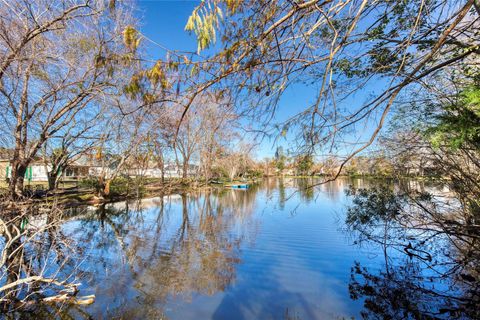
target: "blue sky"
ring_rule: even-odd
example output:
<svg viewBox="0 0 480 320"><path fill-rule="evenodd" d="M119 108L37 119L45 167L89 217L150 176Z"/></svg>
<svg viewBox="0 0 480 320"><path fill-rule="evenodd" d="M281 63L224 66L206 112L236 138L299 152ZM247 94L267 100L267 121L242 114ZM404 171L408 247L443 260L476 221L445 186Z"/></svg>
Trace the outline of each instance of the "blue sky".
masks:
<svg viewBox="0 0 480 320"><path fill-rule="evenodd" d="M183 51L196 51L197 46L195 37L184 31L185 24L192 11L200 1L178 0L166 0L146 1L142 0L138 2L138 15L142 33L146 35L148 38L153 40L168 48ZM150 51L153 54L163 54L160 49Z"/></svg>
<svg viewBox="0 0 480 320"><path fill-rule="evenodd" d="M140 0L138 3L138 10L137 14L142 32L147 38L169 49L181 51L195 52L197 47L195 36L184 31L185 24L192 11L201 1L181 0L166 0L146 1ZM315 98L315 93L314 88L304 86L296 85L283 94L275 120L280 122L302 110L312 103ZM262 143L256 148L256 158L273 157L275 153L276 147L274 140L264 139ZM165 52L157 45L148 45L147 42L148 52L153 58L160 58L164 56ZM367 89L350 98L348 104L354 104L361 103L365 100ZM277 145L282 145L285 150L289 150L289 141L283 138L276 141ZM365 132L371 132L371 128L367 128ZM381 87L381 84L377 84L373 87ZM379 88L370 88L369 92ZM352 140L355 140L356 136L351 136ZM366 129L362 127L362 132Z"/></svg>

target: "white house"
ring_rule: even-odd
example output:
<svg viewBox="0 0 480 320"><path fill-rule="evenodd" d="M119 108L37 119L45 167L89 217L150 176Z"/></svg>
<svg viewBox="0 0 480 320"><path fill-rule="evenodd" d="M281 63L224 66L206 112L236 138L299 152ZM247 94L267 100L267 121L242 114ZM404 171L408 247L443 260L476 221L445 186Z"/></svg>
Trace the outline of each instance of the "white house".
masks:
<svg viewBox="0 0 480 320"><path fill-rule="evenodd" d="M27 168L24 178L27 182L43 182L48 181L48 170L50 170L50 166L45 165L45 163L38 161L34 161ZM86 166L75 164L71 164L73 165L68 166L64 172L61 172L62 178L64 180L77 180L82 178L88 175L88 166ZM3 159L4 160L0 160L0 169L5 180L11 178L11 161Z"/></svg>

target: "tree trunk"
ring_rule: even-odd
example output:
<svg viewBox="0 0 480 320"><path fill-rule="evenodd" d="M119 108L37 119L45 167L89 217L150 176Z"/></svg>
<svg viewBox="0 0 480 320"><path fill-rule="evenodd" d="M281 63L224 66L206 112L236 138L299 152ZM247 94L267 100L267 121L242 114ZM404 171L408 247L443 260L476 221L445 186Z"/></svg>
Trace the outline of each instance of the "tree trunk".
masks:
<svg viewBox="0 0 480 320"><path fill-rule="evenodd" d="M162 186L164 185L165 181L165 168L163 159L161 159L158 164L158 166L161 170L161 182Z"/></svg>
<svg viewBox="0 0 480 320"><path fill-rule="evenodd" d="M188 161L185 160L183 163L183 174L182 178L185 179L189 178L188 177Z"/></svg>
<svg viewBox="0 0 480 320"><path fill-rule="evenodd" d="M53 191L58 189L58 187L62 174L64 173L67 166L63 163L65 162L61 162L59 163L52 163L52 170L50 171L47 170L48 182L48 191Z"/></svg>
<svg viewBox="0 0 480 320"><path fill-rule="evenodd" d="M49 172L48 175L48 191L54 191L56 188L57 183L56 182L56 175L55 175L51 172Z"/></svg>
<svg viewBox="0 0 480 320"><path fill-rule="evenodd" d="M110 191L111 179L107 179L104 184L103 192L103 196L105 197L108 197L110 195Z"/></svg>
<svg viewBox="0 0 480 320"><path fill-rule="evenodd" d="M61 175L60 175L57 173L61 171L60 170L56 170L48 173L48 191L54 191L58 189L58 186L60 181Z"/></svg>
<svg viewBox="0 0 480 320"><path fill-rule="evenodd" d="M111 179L107 179L103 177L100 177L99 179L98 192L98 196L103 199L108 198L108 197L110 193L110 189Z"/></svg>
<svg viewBox="0 0 480 320"><path fill-rule="evenodd" d="M210 180L211 176L209 168L206 166L204 169L204 173L205 183L208 184Z"/></svg>
<svg viewBox="0 0 480 320"><path fill-rule="evenodd" d="M11 177L9 187L9 195L14 199L21 198L24 194L24 178L27 168L27 166L18 162L14 161L12 165Z"/></svg>

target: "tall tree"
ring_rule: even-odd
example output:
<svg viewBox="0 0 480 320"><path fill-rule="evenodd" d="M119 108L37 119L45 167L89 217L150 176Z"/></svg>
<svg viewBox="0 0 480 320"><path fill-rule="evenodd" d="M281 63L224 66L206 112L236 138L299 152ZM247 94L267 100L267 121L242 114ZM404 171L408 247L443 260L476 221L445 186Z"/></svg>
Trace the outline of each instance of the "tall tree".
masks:
<svg viewBox="0 0 480 320"><path fill-rule="evenodd" d="M60 132L63 128L77 119L85 118L92 114L102 112L102 103L109 90L114 87L116 68L125 59L128 49L123 46L121 32L132 19L128 10L124 8L113 13L105 1L96 2L75 0L49 1L42 0L28 1L6 1L0 8L0 54L3 58L0 69L0 90L1 112L5 122L4 130L8 133L7 146L14 149L9 190L12 197L22 196L23 190L23 179L27 168L46 141Z"/></svg>
<svg viewBox="0 0 480 320"><path fill-rule="evenodd" d="M199 150L201 172L206 182L209 181L212 175L212 169L216 160L221 154L234 140L236 136L235 128L237 117L233 110L233 106L229 98L222 95L218 96L215 92L204 97L202 105L199 111L199 116L201 120L202 132L202 136L199 144L200 152Z"/></svg>

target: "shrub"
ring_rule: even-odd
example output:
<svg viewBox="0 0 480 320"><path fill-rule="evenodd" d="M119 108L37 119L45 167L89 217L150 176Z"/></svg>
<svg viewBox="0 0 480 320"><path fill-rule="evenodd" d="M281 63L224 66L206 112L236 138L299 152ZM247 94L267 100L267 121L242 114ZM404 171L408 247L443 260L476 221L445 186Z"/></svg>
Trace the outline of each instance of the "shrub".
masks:
<svg viewBox="0 0 480 320"><path fill-rule="evenodd" d="M99 181L97 177L90 177L92 176L81 179L78 184L79 186L79 187L91 189L98 191L100 187L99 185Z"/></svg>

